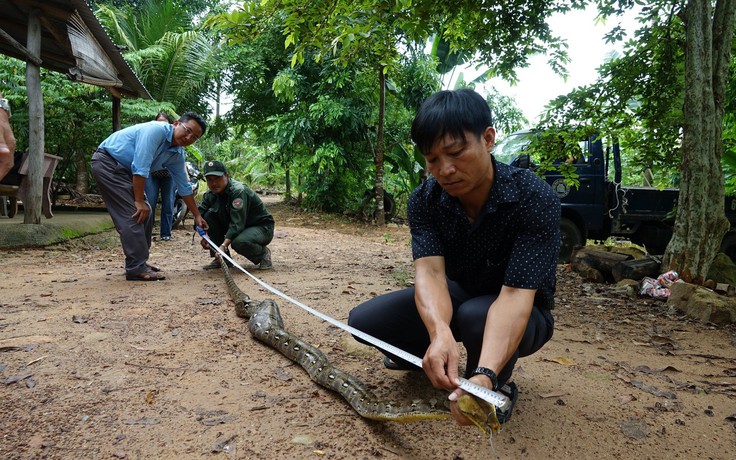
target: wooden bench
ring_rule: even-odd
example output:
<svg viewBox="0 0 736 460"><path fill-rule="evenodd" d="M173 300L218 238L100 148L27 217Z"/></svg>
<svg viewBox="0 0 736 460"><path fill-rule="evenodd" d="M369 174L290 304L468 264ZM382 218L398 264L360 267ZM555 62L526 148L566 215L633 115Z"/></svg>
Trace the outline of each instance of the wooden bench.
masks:
<svg viewBox="0 0 736 460"><path fill-rule="evenodd" d="M21 160L8 175L9 176L15 172L20 179L18 184L10 184L0 182L0 215L6 215L12 219L17 213L17 201L24 201L29 194L28 183L25 179L28 174L28 153L24 153ZM42 211L47 218L52 218L53 214L51 208L51 184L56 166L61 157L49 154L44 154L43 168Z"/></svg>

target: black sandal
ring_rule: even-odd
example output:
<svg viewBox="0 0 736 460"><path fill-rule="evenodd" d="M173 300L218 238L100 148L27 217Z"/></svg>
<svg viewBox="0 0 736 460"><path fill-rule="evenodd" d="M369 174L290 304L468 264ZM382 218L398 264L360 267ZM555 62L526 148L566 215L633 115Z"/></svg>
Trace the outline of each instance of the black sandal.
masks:
<svg viewBox="0 0 736 460"><path fill-rule="evenodd" d="M415 366L411 364L404 364L398 363L393 360L389 357L385 356L383 360L383 364L386 368L390 370L405 371L421 371L422 369Z"/></svg>
<svg viewBox="0 0 736 460"><path fill-rule="evenodd" d="M511 382L508 382L496 391L510 398L511 404L507 410L503 411L499 409L496 410L497 420L498 418L499 423L503 424L509 421L511 417L514 406L518 399L518 389L515 383Z"/></svg>

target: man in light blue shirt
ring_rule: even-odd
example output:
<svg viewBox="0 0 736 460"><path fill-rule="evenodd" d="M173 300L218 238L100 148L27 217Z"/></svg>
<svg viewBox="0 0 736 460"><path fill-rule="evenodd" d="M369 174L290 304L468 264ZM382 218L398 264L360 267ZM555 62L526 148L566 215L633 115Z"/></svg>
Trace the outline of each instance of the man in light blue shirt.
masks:
<svg viewBox="0 0 736 460"><path fill-rule="evenodd" d="M187 112L171 125L154 121L138 124L113 133L101 143L92 158L91 171L120 237L125 257L126 280L135 281L153 281L166 279L156 267L148 263L154 219L144 191L147 178L151 171L167 169L189 210L194 216L195 224L207 230L207 223L199 213L185 169L185 154L183 147L193 144L206 131L206 122L194 112Z"/></svg>

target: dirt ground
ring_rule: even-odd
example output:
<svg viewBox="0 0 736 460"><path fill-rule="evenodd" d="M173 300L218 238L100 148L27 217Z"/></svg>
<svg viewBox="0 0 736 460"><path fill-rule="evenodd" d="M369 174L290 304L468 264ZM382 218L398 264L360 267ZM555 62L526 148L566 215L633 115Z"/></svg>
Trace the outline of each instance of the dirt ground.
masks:
<svg viewBox="0 0 736 460"><path fill-rule="evenodd" d="M403 424L362 420L340 396L313 383L301 368L251 337L244 320L236 317L221 272L200 270L209 260L187 229L179 228L170 242L155 241L150 262L160 265L168 280L153 283L125 282L117 233L109 232L46 248L0 252L0 459L123 459L254 458L405 459L569 458L726 459L736 458L736 330L689 321L660 300L618 297L607 286L584 283L567 268L559 267L555 336L539 353L519 361L514 377L521 394L511 420L493 439L493 448L477 428L456 426L451 418ZM270 199L269 204L277 220L276 236L272 244L274 271L252 273L288 295L343 322L353 306L375 295L407 285L412 276L408 230L400 225L381 229L336 218L301 212ZM357 344L348 334L285 301L278 301L287 328L321 349L335 365L361 378L382 398L395 401L447 396L432 390L423 374L384 370L379 352ZM243 273L234 275L239 287L254 299L275 298ZM244 258L235 258L247 269L253 268Z"/></svg>

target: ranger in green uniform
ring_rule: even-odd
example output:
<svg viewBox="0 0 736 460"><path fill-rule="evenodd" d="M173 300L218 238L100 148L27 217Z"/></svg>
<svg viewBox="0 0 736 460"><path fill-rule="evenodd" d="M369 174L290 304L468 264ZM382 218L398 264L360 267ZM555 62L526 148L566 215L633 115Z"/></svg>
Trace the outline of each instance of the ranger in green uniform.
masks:
<svg viewBox="0 0 736 460"><path fill-rule="evenodd" d="M273 240L275 221L255 192L245 185L235 180L231 180L224 164L218 161L207 161L204 167L204 174L209 190L204 195L202 202L197 208L210 227L207 232L210 239L229 255L229 247L255 264L262 270L272 269L271 253L267 245ZM214 257L215 252L203 238L201 242L202 248L210 250L210 255ZM218 259L214 259L205 269L221 268Z"/></svg>

